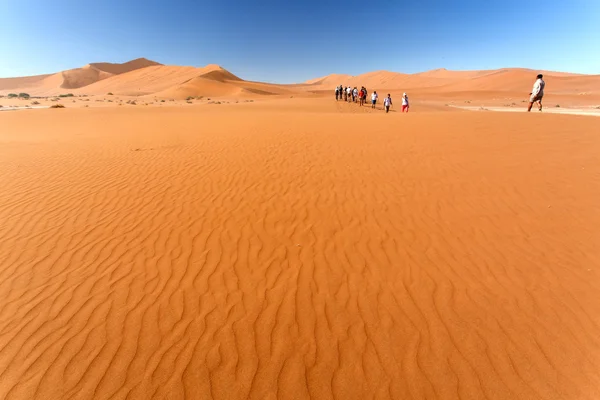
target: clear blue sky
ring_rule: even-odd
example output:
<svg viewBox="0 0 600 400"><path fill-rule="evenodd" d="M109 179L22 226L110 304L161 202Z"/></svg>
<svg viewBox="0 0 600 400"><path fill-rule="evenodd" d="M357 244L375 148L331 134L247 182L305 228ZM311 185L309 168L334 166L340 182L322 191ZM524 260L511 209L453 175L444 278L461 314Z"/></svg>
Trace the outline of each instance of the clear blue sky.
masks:
<svg viewBox="0 0 600 400"><path fill-rule="evenodd" d="M549 0L545 1L489 0L359 0L332 1L326 0L210 0L144 0L60 0L0 0L0 77L19 76L54 72L100 61L123 62L141 56L167 64L200 66L215 63L246 79L285 83L298 82L332 73L358 74L381 69L409 73L438 68L457 69L489 69L503 67L516 67L600 74L600 0Z"/></svg>

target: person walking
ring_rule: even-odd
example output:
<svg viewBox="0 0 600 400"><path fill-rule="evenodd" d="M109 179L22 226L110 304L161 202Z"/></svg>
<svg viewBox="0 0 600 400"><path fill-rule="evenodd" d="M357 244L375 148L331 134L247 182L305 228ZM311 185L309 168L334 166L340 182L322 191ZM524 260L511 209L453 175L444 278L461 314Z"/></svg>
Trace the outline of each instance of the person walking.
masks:
<svg viewBox="0 0 600 400"><path fill-rule="evenodd" d="M402 100L402 108L401 112L404 113L405 111L408 113L410 107L409 105L409 101L408 97L406 93L403 93Z"/></svg>
<svg viewBox="0 0 600 400"><path fill-rule="evenodd" d="M353 92L351 87L349 85L347 89L348 102L351 102L352 100L352 92Z"/></svg>
<svg viewBox="0 0 600 400"><path fill-rule="evenodd" d="M386 113L388 113L390 108L392 105L392 100L390 94L388 94L386 98L385 98L383 103L385 110Z"/></svg>
<svg viewBox="0 0 600 400"><path fill-rule="evenodd" d="M375 90L371 96L372 108L373 109L377 108L376 107L376 103L378 98L377 92Z"/></svg>
<svg viewBox="0 0 600 400"><path fill-rule="evenodd" d="M339 95L339 87L336 86L335 91L335 98L337 102Z"/></svg>
<svg viewBox="0 0 600 400"><path fill-rule="evenodd" d="M538 108L541 113L542 109L542 101L544 94L545 83L543 79L543 74L538 74L531 93L530 94L530 100L527 111L530 112L534 103L538 102Z"/></svg>
<svg viewBox="0 0 600 400"><path fill-rule="evenodd" d="M361 89L359 93L359 105L362 106L363 106L365 97L365 91L363 87L361 87Z"/></svg>
<svg viewBox="0 0 600 400"><path fill-rule="evenodd" d="M353 92L353 101L355 104L359 93L357 87L354 87Z"/></svg>

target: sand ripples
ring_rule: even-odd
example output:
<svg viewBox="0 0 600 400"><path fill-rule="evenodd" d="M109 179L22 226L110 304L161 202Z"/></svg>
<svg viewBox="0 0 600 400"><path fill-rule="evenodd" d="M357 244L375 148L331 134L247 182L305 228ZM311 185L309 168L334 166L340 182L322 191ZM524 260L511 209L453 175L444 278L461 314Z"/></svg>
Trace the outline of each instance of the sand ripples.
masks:
<svg viewBox="0 0 600 400"><path fill-rule="evenodd" d="M337 104L331 113L304 115L251 112L243 107L231 112L90 110L73 112L64 131L6 139L0 154L0 297L0 399L134 398L505 399L591 399L600 396L600 304L597 298L598 268L599 179L598 142L582 121L580 141L558 127L561 116L548 116L545 135L522 128L522 117L455 113L442 119L425 115L346 114ZM1 122L20 124L33 133L50 124L57 115L45 110L23 116L7 113ZM479 128L469 132L451 127L468 123ZM340 121L365 129L337 129Z"/></svg>

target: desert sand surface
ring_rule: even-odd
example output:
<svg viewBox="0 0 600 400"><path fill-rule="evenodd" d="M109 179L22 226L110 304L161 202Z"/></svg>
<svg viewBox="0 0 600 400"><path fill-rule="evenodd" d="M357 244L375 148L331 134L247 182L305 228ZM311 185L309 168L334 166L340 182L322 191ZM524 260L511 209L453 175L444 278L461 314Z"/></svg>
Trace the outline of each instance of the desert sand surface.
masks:
<svg viewBox="0 0 600 400"><path fill-rule="evenodd" d="M600 155L597 118L537 113L478 113L416 99L411 114L389 113L323 98L264 96L253 102L168 101L147 106L96 105L0 113L0 399L8 399L528 399L600 399Z"/></svg>

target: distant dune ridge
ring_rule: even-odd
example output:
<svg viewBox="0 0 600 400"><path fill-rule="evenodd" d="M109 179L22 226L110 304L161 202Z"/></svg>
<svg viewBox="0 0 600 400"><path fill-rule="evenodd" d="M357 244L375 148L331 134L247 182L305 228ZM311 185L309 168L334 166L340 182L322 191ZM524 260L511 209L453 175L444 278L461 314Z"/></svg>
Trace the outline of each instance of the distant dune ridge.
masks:
<svg viewBox="0 0 600 400"><path fill-rule="evenodd" d="M478 71L451 71L443 68L414 74L408 74L386 71L376 71L354 76L343 74L333 74L309 80L301 84L291 85L280 85L246 81L221 67L213 64L202 67L170 66L142 58L123 63L92 63L82 67L51 74L17 78L0 78L0 96L13 92L26 92L34 96L52 96L68 92L80 95L104 95L109 92L120 95L141 96L150 95L180 99L202 96L234 96L281 95L293 93L320 92L334 89L338 85L358 87L363 85L372 90L420 90L439 93L470 92L526 92L539 71L518 68ZM600 93L600 75L585 75L561 72L542 71L549 83L547 92L576 94L587 93Z"/></svg>

